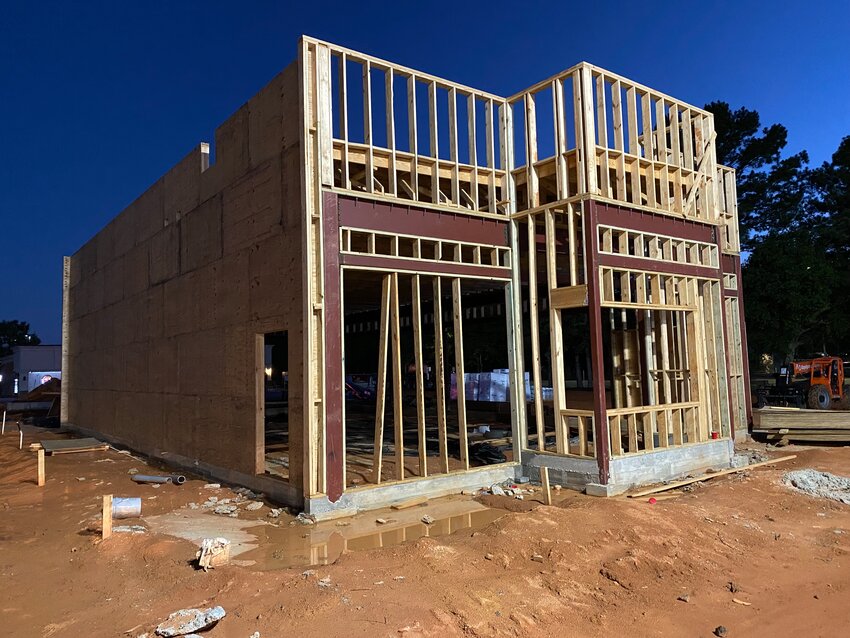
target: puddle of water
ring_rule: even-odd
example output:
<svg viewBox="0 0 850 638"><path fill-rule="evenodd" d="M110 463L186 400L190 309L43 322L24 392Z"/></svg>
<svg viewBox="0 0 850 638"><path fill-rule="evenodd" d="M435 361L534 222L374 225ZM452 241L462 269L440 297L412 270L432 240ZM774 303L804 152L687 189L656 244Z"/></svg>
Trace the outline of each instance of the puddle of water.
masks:
<svg viewBox="0 0 850 638"><path fill-rule="evenodd" d="M329 521L310 526L294 525L257 527L249 531L258 535L259 546L243 554L238 558L252 562L252 567L263 571L298 566L326 565L333 562L345 551L359 551L396 545L427 536L432 537L451 534L459 530L484 527L507 513L503 510L492 509L470 501L450 501L401 511L385 510L361 514L344 521ZM427 526L420 520L426 513L436 520ZM385 525L376 523L377 518L386 519ZM348 522L341 527L338 522Z"/></svg>
<svg viewBox="0 0 850 638"><path fill-rule="evenodd" d="M202 539L222 536L231 540L231 555L234 563L264 571L299 566L325 565L333 562L345 551L359 551L396 545L426 536L433 537L451 534L459 530L482 528L506 514L505 510L489 508L467 498L447 497L422 506L398 511L387 509L366 512L346 519L327 521L312 525L290 524L292 517L281 517L278 524L256 519L252 520L218 516L203 510L180 509L166 514L144 517L144 521L152 532L179 537L199 545ZM420 521L426 513L435 520L429 526ZM378 524L375 519L384 519L386 523Z"/></svg>

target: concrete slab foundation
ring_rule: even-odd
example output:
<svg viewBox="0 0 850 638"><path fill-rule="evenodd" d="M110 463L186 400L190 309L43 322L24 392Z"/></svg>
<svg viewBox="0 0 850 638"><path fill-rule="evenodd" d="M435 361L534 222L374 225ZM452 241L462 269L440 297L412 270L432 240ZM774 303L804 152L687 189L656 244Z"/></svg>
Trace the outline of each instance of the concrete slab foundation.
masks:
<svg viewBox="0 0 850 638"><path fill-rule="evenodd" d="M381 485L348 489L337 502L331 503L325 495L305 500L305 511L320 520L355 514L359 511L385 507L419 496L434 498L458 493L464 490L471 490L517 478L521 466L517 463L505 463L466 471L401 482L394 482Z"/></svg>

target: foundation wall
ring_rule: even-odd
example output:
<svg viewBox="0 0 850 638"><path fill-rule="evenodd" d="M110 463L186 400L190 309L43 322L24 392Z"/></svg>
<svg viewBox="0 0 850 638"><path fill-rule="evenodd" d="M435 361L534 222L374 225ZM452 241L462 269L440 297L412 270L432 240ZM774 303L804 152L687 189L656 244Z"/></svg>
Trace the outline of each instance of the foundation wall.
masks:
<svg viewBox="0 0 850 638"><path fill-rule="evenodd" d="M64 422L101 433L151 455L166 450L178 457L248 475L263 473L263 424L257 421L258 385L255 381L255 335L278 330L289 330L291 476L300 482L301 435L302 227L298 65L292 64L215 131L215 163L210 166L207 145L198 146L71 257L66 296L67 327Z"/></svg>
<svg viewBox="0 0 850 638"><path fill-rule="evenodd" d="M688 473L708 469L725 469L730 467L735 445L731 439L723 439L657 451L641 453L637 455L611 459L609 484L626 487L655 483L682 477Z"/></svg>

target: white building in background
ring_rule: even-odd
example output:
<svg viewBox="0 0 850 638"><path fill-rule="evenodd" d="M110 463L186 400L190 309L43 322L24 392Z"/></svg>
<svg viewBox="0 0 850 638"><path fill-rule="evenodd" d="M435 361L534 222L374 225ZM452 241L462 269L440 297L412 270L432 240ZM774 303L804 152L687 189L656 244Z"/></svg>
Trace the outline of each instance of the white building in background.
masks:
<svg viewBox="0 0 850 638"><path fill-rule="evenodd" d="M13 346L11 354L0 358L0 397L10 397L24 394L53 378L61 378L61 345L27 345L25 346Z"/></svg>

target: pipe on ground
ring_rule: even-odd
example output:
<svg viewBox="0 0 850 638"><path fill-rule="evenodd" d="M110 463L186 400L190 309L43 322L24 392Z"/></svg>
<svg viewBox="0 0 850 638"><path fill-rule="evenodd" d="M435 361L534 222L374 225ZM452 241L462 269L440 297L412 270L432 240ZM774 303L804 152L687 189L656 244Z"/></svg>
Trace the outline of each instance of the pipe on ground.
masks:
<svg viewBox="0 0 850 638"><path fill-rule="evenodd" d="M179 475L148 475L136 474L132 476L132 480L138 483L173 483L181 486L186 480L185 476Z"/></svg>

